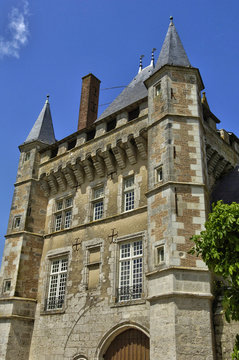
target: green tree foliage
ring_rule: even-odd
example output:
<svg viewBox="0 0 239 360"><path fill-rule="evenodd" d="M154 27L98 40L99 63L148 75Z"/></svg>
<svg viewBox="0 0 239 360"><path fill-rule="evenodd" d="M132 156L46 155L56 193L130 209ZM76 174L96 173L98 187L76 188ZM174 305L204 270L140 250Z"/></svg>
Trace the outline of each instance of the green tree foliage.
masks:
<svg viewBox="0 0 239 360"><path fill-rule="evenodd" d="M239 321L239 204L235 202L229 205L220 201L215 205L213 205L212 211L209 215L208 220L205 224L205 230L200 233L200 235L194 235L192 238L195 244L189 253L201 256L211 271L225 279L227 284L226 290L224 292L223 305L226 319L229 323L232 320ZM232 355L232 360L239 360L239 335L237 335L234 351Z"/></svg>

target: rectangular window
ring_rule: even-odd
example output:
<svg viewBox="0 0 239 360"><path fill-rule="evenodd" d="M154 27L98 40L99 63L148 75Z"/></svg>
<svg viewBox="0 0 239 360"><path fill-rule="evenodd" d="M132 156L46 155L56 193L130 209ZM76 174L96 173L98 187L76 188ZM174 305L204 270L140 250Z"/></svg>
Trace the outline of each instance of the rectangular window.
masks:
<svg viewBox="0 0 239 360"><path fill-rule="evenodd" d="M137 299L141 298L142 291L143 259L143 255L142 240L139 240L128 243L120 244L119 274L118 301L125 301Z"/></svg>
<svg viewBox="0 0 239 360"><path fill-rule="evenodd" d="M99 187L93 190L93 220L98 220L102 218L103 218L104 206L104 189L103 187Z"/></svg>
<svg viewBox="0 0 239 360"><path fill-rule="evenodd" d="M156 171L156 183L161 182L163 179L163 173L162 166L161 166L157 168Z"/></svg>
<svg viewBox="0 0 239 360"><path fill-rule="evenodd" d="M30 158L30 152L29 152L25 153L25 155L24 162L29 160Z"/></svg>
<svg viewBox="0 0 239 360"><path fill-rule="evenodd" d="M14 220L13 227L15 228L19 228L20 226L21 221L21 217L19 216L15 217Z"/></svg>
<svg viewBox="0 0 239 360"><path fill-rule="evenodd" d="M135 201L134 194L135 196L134 185L134 176L133 176L124 180L124 211L129 211L133 209L134 209Z"/></svg>
<svg viewBox="0 0 239 360"><path fill-rule="evenodd" d="M155 96L158 96L160 94L161 90L161 83L159 82L155 87Z"/></svg>
<svg viewBox="0 0 239 360"><path fill-rule="evenodd" d="M73 198L71 197L67 197L69 198L58 200L56 203L55 222L55 231L59 231L60 230L69 228L71 226L72 214Z"/></svg>
<svg viewBox="0 0 239 360"><path fill-rule="evenodd" d="M5 293L9 293L11 289L11 280L4 280L3 291Z"/></svg>
<svg viewBox="0 0 239 360"><path fill-rule="evenodd" d="M161 265L159 264L164 263L165 259L164 250L164 245L163 245L161 246L160 246L156 248L157 253L156 255L157 257L156 262L157 260L157 265Z"/></svg>
<svg viewBox="0 0 239 360"><path fill-rule="evenodd" d="M92 289L97 288L98 284L99 286L100 270L100 256L101 258L100 252L100 248L98 245L97 247L91 248L88 249L88 289Z"/></svg>
<svg viewBox="0 0 239 360"><path fill-rule="evenodd" d="M68 264L68 259L66 258L62 258L60 259L56 259L51 261L50 277L49 286L48 297L46 301L46 310L61 309L62 309L65 299L65 294L67 274Z"/></svg>

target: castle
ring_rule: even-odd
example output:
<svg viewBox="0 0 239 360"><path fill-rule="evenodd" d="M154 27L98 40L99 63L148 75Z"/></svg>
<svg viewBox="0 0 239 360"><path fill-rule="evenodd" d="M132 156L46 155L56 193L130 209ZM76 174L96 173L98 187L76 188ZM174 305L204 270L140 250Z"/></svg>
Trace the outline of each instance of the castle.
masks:
<svg viewBox="0 0 239 360"><path fill-rule="evenodd" d="M97 117L100 82L92 73L83 77L78 127L77 132L56 142L48 98L25 142L19 146L20 157L10 215L0 277L0 326L1 332L0 359L45 360L198 360L229 359L238 325L224 323L220 305L213 307L212 276L203 261L187 253L192 246L190 237L202 230L213 199L221 199L220 180L234 173L239 160L239 139L232 133L217 129L218 119L211 111L203 91L204 85L198 69L192 67L171 18L168 30L158 59L155 63L153 50L151 64L143 69L141 61L138 73L130 83L103 113Z"/></svg>

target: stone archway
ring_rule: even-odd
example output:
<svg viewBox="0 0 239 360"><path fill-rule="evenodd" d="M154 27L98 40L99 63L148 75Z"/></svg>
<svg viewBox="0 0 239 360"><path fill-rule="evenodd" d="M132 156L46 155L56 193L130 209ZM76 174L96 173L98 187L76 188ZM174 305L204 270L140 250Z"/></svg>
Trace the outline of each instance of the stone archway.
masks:
<svg viewBox="0 0 239 360"><path fill-rule="evenodd" d="M105 352L103 356L103 360L149 360L149 338L141 331L135 328L130 328L117 335L111 343L108 348Z"/></svg>

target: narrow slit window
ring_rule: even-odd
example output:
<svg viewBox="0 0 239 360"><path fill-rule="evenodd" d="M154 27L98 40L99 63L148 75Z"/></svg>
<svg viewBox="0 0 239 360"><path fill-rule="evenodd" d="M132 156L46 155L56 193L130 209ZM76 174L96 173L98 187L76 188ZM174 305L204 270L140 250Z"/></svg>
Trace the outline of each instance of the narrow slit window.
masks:
<svg viewBox="0 0 239 360"><path fill-rule="evenodd" d="M163 171L162 166L161 166L157 168L156 171L156 181L157 183L162 181L163 179Z"/></svg>
<svg viewBox="0 0 239 360"><path fill-rule="evenodd" d="M158 83L155 87L155 94L156 96L160 95L161 91L161 83Z"/></svg>
<svg viewBox="0 0 239 360"><path fill-rule="evenodd" d="M18 229L20 226L21 221L21 217L19 216L18 216L14 218L14 223L13 227L16 229Z"/></svg>
<svg viewBox="0 0 239 360"><path fill-rule="evenodd" d="M162 263L164 263L165 259L164 247L163 245L158 247L157 248L157 264L160 265Z"/></svg>

